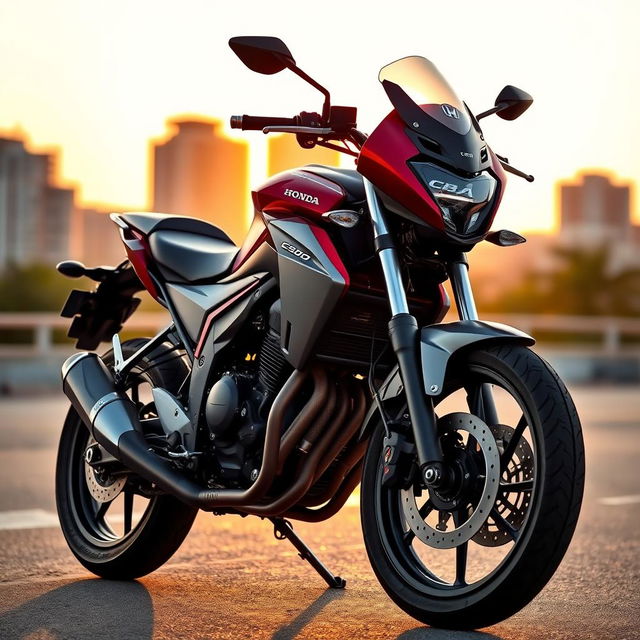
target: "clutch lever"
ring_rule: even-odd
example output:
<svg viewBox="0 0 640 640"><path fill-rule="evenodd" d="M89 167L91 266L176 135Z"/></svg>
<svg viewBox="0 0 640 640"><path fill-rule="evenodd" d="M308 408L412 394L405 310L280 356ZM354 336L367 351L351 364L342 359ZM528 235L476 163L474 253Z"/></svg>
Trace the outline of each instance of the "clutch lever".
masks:
<svg viewBox="0 0 640 640"><path fill-rule="evenodd" d="M266 134L271 133L289 133L319 135L329 135L334 131L330 128L323 128L304 126L273 125L264 127L262 131Z"/></svg>
<svg viewBox="0 0 640 640"><path fill-rule="evenodd" d="M529 182L533 182L535 178L531 175L517 169L508 163L508 158L496 154L496 156L499 160L502 166L506 171L522 178Z"/></svg>

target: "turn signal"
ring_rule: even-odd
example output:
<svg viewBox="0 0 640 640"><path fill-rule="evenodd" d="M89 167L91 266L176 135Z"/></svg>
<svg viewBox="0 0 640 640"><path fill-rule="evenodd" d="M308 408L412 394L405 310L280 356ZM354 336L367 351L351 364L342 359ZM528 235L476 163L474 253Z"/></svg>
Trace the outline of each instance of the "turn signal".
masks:
<svg viewBox="0 0 640 640"><path fill-rule="evenodd" d="M323 217L327 218L338 225L347 228L352 228L359 222L359 216L355 212L348 210L336 210L323 214Z"/></svg>

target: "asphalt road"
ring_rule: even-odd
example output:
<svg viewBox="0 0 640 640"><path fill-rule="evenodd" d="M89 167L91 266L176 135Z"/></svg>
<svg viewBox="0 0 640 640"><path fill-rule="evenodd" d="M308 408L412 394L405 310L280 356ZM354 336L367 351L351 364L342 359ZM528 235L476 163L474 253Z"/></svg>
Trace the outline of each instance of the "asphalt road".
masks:
<svg viewBox="0 0 640 640"><path fill-rule="evenodd" d="M403 640L585 638L622 640L640 637L640 388L578 388L573 391L583 421L587 450L587 486L581 518L571 547L556 576L532 604L505 622L475 634L425 628L397 608L376 583L363 546L356 500L326 524L296 524L296 529L330 568L348 580L346 591L327 591L319 578L286 542L275 541L269 523L253 518L199 516L190 535L173 559L152 575L131 584L94 579L73 559L56 524L53 485L55 450L65 405L60 399L47 397L0 400L0 638L110 638L279 638L383 638Z"/></svg>

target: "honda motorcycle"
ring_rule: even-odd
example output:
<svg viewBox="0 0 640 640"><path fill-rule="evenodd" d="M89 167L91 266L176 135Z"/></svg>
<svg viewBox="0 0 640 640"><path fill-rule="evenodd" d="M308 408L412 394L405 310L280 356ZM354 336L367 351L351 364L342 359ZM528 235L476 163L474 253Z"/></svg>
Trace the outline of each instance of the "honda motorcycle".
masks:
<svg viewBox="0 0 640 640"><path fill-rule="evenodd" d="M507 172L532 180L488 147L478 121L493 113L509 121L521 116L533 99L512 85L501 90L493 108L474 116L428 59L409 56L382 68L379 79L394 108L368 137L356 128L356 108L331 105L329 92L299 68L282 40L269 37L231 38L231 48L252 71L268 75L289 69L325 95L321 113L303 112L294 117L232 116L232 128L294 134L303 149L320 145L355 156L357 171L312 164L276 175L252 193L256 213L244 244L239 249L219 227L195 218L153 213L112 213L129 258L117 267L87 267L71 260L57 268L68 277L86 276L100 283L94 291L73 291L62 312L79 349L62 367L63 389L72 404L62 430L57 466L56 497L62 530L73 553L87 569L105 578L132 579L152 571L169 559L187 535L198 510L271 519L277 537L289 539L332 588L344 586L295 534L290 521L318 522L336 515L360 482L361 519L367 553L380 584L403 610L428 625L473 629L499 622L522 608L542 589L559 565L575 529L583 492L584 458L580 422L567 389L549 365L529 349L535 340L519 330L478 319L468 273L467 253L482 240L506 247L525 241L516 232L490 230L505 187ZM154 337L121 341L118 334L139 303L136 293L145 290L170 313L171 323ZM443 285L448 279L460 320L442 323L450 302ZM112 349L100 357L93 352L102 341L112 341Z"/></svg>

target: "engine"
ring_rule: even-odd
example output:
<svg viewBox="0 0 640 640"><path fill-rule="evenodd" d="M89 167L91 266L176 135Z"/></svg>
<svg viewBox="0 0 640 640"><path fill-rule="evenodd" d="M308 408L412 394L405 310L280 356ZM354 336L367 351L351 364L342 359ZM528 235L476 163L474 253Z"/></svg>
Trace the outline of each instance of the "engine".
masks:
<svg viewBox="0 0 640 640"><path fill-rule="evenodd" d="M209 391L205 409L205 419L210 445L209 449L214 462L212 475L208 479L210 485L219 484L228 487L245 487L257 478L260 467L268 413L272 403L290 371L290 366L286 361L280 349L280 300L272 304L268 314L268 322L261 316L257 317L251 326L252 335L245 340L245 344L256 344L256 340L262 340L257 354L252 354L250 349L238 349L229 360L225 369L218 372L216 381Z"/></svg>

